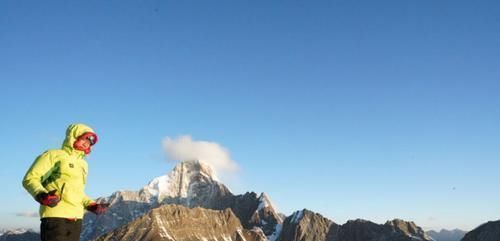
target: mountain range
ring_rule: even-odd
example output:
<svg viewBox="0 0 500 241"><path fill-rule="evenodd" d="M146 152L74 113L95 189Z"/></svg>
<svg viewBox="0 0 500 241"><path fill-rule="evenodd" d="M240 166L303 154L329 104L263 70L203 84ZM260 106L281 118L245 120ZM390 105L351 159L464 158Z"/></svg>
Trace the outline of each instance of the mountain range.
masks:
<svg viewBox="0 0 500 241"><path fill-rule="evenodd" d="M170 228L168 230L176 230L176 224L168 224L168 216L158 219L163 214L176 210L184 215L176 216L184 223L189 223L191 213L184 209L202 208L196 213L203 213L205 224L215 220L219 220L221 213L215 213L211 211L222 212L229 217L238 219L239 223L232 222L232 230L218 230L217 233L223 233L226 241L240 239L234 230L239 230L247 234L251 233L255 240L260 240L262 236L271 241L293 241L297 240L331 241L344 240L348 241L367 240L417 240L430 241L431 239L424 231L413 223L396 219L381 225L360 219L348 222L343 225L339 225L317 213L305 209L294 213L286 218L281 215L272 204L268 195L264 193L249 192L239 195L235 195L223 184L219 182L210 166L202 162L196 160L179 162L169 174L155 178L141 189L135 192L127 191L114 192L111 196L98 199L97 202L106 202L111 204L108 212L104 215L96 216L90 213L85 216L81 241L96 240L134 240L135 236L130 236L127 230L140 230L136 227L157 227L161 223ZM151 235L163 229L160 228L143 233L137 232L133 235L139 235L144 238L149 237L153 238L143 240L168 240L167 235ZM172 231L172 240L203 240L202 238L186 237ZM188 233L196 233L196 230L205 230L193 222L195 228ZM200 234L196 236L209 240L215 240ZM207 232L203 231L207 235L212 235Z"/></svg>
<svg viewBox="0 0 500 241"><path fill-rule="evenodd" d="M362 219L351 220L341 225L334 222L318 213L305 209L297 211L288 216L279 213L266 193L247 192L239 195L234 194L218 180L212 168L204 162L195 160L179 162L170 173L153 179L139 191L117 191L107 197L97 198L97 202L110 204L108 211L104 215L85 214L80 241L217 241L366 241L457 241L462 232L457 231L425 232L413 222L399 219L390 220L383 224L378 224ZM500 221L487 223L468 233L461 241L500 241ZM0 235L0 241L30 240L39 240L37 234L32 232L6 234Z"/></svg>
<svg viewBox="0 0 500 241"><path fill-rule="evenodd" d="M39 241L40 239L39 234L30 229L15 229L11 230L4 230L0 231L0 241Z"/></svg>

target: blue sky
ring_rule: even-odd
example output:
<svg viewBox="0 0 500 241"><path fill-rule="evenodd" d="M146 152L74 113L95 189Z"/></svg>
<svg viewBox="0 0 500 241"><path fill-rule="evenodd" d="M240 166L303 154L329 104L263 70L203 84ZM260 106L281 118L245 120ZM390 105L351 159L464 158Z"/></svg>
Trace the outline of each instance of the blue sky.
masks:
<svg viewBox="0 0 500 241"><path fill-rule="evenodd" d="M162 146L164 138L190 134L194 139L216 142L228 149L241 169L236 180L227 183L236 194L248 191L267 192L281 212L288 214L303 208L312 209L341 224L350 219L361 218L381 223L394 218L410 219L425 228L452 228L471 229L486 221L500 219L500 143L500 47L500 3L493 1L254 1L15 1L0 1L0 57L1 157L0 182L5 183L0 208L0 228L37 227L39 220L18 214L37 211L36 204L21 187L21 179L35 157L46 149L59 147L69 123L82 122L90 125L99 133L100 141L89 158L90 174L86 191L91 197L106 196L117 190L137 190L153 178L169 172L175 163L167 162Z"/></svg>

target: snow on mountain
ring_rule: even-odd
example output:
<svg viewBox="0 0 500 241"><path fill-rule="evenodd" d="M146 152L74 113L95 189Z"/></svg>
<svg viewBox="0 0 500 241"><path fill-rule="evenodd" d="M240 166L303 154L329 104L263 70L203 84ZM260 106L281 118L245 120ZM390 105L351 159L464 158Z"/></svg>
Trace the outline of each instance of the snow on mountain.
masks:
<svg viewBox="0 0 500 241"><path fill-rule="evenodd" d="M258 212L262 210L267 208L273 210L271 211L276 212L275 206L272 203L270 199L266 193L261 193L261 194L259 198L259 205L257 209L256 208L256 212ZM279 214L278 216L280 221L284 221L281 219L283 219Z"/></svg>
<svg viewBox="0 0 500 241"><path fill-rule="evenodd" d="M265 193L261 193L257 201L258 204L255 210L250 219L249 225L252 226L260 227L268 238L268 239L278 237L280 230L280 226L283 222L283 218L276 210L269 197Z"/></svg>
<svg viewBox="0 0 500 241"><path fill-rule="evenodd" d="M263 192L259 198L259 205L256 211L257 212L265 208L270 206L270 203L268 199L266 194L264 193Z"/></svg>
<svg viewBox="0 0 500 241"><path fill-rule="evenodd" d="M30 229L19 228L17 229L0 230L0 241L38 241L39 239L39 234Z"/></svg>
<svg viewBox="0 0 500 241"><path fill-rule="evenodd" d="M294 223L298 223L302 218L304 214L304 210L299 210L301 211L297 211L292 214L292 218L291 222Z"/></svg>
<svg viewBox="0 0 500 241"><path fill-rule="evenodd" d="M7 233L14 234L22 234L28 232L35 232L31 229L21 228L16 228L14 229L4 229L0 230L0 236Z"/></svg>
<svg viewBox="0 0 500 241"><path fill-rule="evenodd" d="M281 222L280 224L276 225L275 230L271 235L267 236L268 240L271 241L276 241L280 235L282 231L283 225Z"/></svg>
<svg viewBox="0 0 500 241"><path fill-rule="evenodd" d="M202 183L214 183L218 182L218 179L210 166L204 162L195 160L196 161L184 161L175 166L175 168L167 175L161 176L154 179L147 185L143 189L143 191L150 194L151 196L156 198L160 203L166 198L180 197L181 198L188 198L196 194L192 188L191 188L193 184Z"/></svg>

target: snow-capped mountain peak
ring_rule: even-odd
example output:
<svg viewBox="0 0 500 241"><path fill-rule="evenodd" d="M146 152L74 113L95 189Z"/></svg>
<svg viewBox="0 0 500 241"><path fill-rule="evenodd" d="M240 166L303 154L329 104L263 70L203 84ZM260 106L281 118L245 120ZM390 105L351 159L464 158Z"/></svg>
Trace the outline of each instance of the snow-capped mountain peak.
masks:
<svg viewBox="0 0 500 241"><path fill-rule="evenodd" d="M303 218L304 214L304 210L302 210L294 212L292 216L292 221L290 222L295 223L299 223L302 218Z"/></svg>
<svg viewBox="0 0 500 241"><path fill-rule="evenodd" d="M177 164L169 174L155 178L147 185L143 188L144 192L149 193L152 197L156 197L159 203L167 197L185 198L189 197L192 190L193 185L206 183L205 184L217 183L218 179L215 174L215 173L209 165L199 160L192 160L190 161L183 161Z"/></svg>
<svg viewBox="0 0 500 241"><path fill-rule="evenodd" d="M257 212L264 208L271 206L272 208L272 204L271 204L269 199L267 195L265 193L261 193L260 197L259 198L259 205L256 211Z"/></svg>
<svg viewBox="0 0 500 241"><path fill-rule="evenodd" d="M257 212L257 213L261 210L265 209L269 209L272 212L277 214L277 210L276 208L269 197L266 193L262 192L259 197L259 205L255 212ZM281 216L277 215L276 217L278 222L281 223L283 222Z"/></svg>
<svg viewBox="0 0 500 241"><path fill-rule="evenodd" d="M167 191L168 189L169 177L168 175L164 175L154 178L145 188L145 190L148 190L150 194L151 194L154 196L159 196L161 192L162 193L168 192Z"/></svg>

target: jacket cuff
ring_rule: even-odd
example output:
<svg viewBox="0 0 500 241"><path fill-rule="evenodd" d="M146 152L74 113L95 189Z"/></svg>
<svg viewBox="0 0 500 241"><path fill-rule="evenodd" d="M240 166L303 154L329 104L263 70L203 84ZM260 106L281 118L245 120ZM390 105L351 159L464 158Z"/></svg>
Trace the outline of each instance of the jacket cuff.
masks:
<svg viewBox="0 0 500 241"><path fill-rule="evenodd" d="M94 203L97 203L95 201L91 199L86 199L88 200L85 200L83 204L85 208Z"/></svg>
<svg viewBox="0 0 500 241"><path fill-rule="evenodd" d="M36 196L41 193L48 193L48 190L44 189L46 188L43 188L35 190L32 194L33 198L37 199L36 198Z"/></svg>

